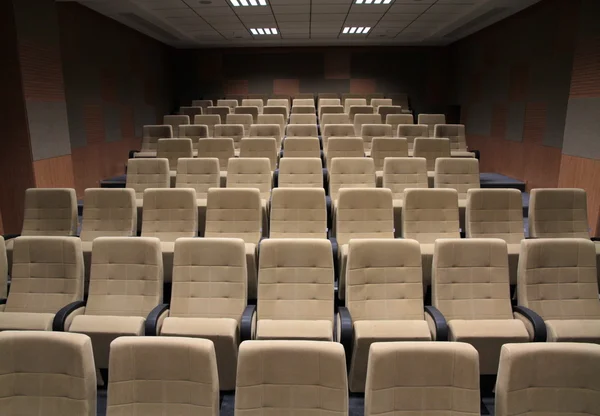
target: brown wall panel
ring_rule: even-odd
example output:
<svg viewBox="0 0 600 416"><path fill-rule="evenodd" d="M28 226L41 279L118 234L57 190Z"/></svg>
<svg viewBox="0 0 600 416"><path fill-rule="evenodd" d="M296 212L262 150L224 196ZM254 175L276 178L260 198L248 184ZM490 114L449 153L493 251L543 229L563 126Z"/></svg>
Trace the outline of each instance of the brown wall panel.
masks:
<svg viewBox="0 0 600 416"><path fill-rule="evenodd" d="M566 155L562 155L558 185L559 187L581 188L586 190L588 198L588 218L590 222L590 227L596 234L594 235L600 235L597 230L600 211L600 160L582 158Z"/></svg>
<svg viewBox="0 0 600 416"><path fill-rule="evenodd" d="M225 94L244 94L244 95L248 94L248 80L226 80L224 83Z"/></svg>
<svg viewBox="0 0 600 416"><path fill-rule="evenodd" d="M72 155L65 155L57 157L35 161L33 165L35 177L36 187L41 188L75 188L75 183L73 174Z"/></svg>
<svg viewBox="0 0 600 416"><path fill-rule="evenodd" d="M377 81L374 79L356 79L354 78L350 80L350 93L365 94L373 93L377 92Z"/></svg>
<svg viewBox="0 0 600 416"><path fill-rule="evenodd" d="M545 103L528 103L525 110L525 116L523 136L523 141L526 143L542 144L546 127L546 107Z"/></svg>
<svg viewBox="0 0 600 416"><path fill-rule="evenodd" d="M300 93L300 79L274 79L273 82L273 93L275 94L288 95L292 95Z"/></svg>
<svg viewBox="0 0 600 416"><path fill-rule="evenodd" d="M60 50L59 45L42 45L34 41L24 40L19 41L19 52L22 72L24 92L26 100L44 101L64 101L65 99Z"/></svg>

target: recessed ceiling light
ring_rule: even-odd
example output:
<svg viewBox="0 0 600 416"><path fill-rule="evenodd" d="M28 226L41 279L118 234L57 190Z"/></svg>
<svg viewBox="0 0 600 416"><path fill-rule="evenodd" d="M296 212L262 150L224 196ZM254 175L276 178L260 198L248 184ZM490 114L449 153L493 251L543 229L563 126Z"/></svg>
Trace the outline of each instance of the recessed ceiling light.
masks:
<svg viewBox="0 0 600 416"><path fill-rule="evenodd" d="M230 0L231 4L235 7L244 6L266 6L267 4L266 0Z"/></svg>
<svg viewBox="0 0 600 416"><path fill-rule="evenodd" d="M342 34L366 34L370 31L371 27L344 27Z"/></svg>
<svg viewBox="0 0 600 416"><path fill-rule="evenodd" d="M249 28L250 32L254 35L276 35L279 33L278 32L277 28Z"/></svg>
<svg viewBox="0 0 600 416"><path fill-rule="evenodd" d="M379 5L383 4L386 5L392 3L393 0L355 0L355 4L361 5L364 4L368 4L368 5L372 4Z"/></svg>

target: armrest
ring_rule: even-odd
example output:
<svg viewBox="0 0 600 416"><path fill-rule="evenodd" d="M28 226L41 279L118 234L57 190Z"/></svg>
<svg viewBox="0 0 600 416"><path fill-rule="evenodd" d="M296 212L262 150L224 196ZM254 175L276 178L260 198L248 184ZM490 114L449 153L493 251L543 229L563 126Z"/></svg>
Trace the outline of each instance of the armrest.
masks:
<svg viewBox="0 0 600 416"><path fill-rule="evenodd" d="M284 157L284 153L283 149L281 150L280 150L279 154L279 158L283 158Z"/></svg>
<svg viewBox="0 0 600 416"><path fill-rule="evenodd" d="M600 236L596 237L591 237L591 241L596 242L600 242Z"/></svg>
<svg viewBox="0 0 600 416"><path fill-rule="evenodd" d="M323 186L325 190L326 195L329 195L329 183L328 172L328 168L322 168L323 180ZM323 165L325 164L325 160L322 161Z"/></svg>
<svg viewBox="0 0 600 416"><path fill-rule="evenodd" d="M436 329L436 341L448 341L449 330L447 322L443 315L436 307L428 305L424 307L425 311L432 319Z"/></svg>
<svg viewBox="0 0 600 416"><path fill-rule="evenodd" d="M278 183L279 169L275 169L273 173L273 188L277 188L278 187Z"/></svg>
<svg viewBox="0 0 600 416"><path fill-rule="evenodd" d="M168 311L169 304L159 304L150 312L146 319L145 324L145 336L154 336L158 335L158 326L162 316L165 312L169 312Z"/></svg>
<svg viewBox="0 0 600 416"><path fill-rule="evenodd" d="M6 304L7 300L6 298L2 298L1 300L0 298L0 305L4 305Z"/></svg>
<svg viewBox="0 0 600 416"><path fill-rule="evenodd" d="M333 215L332 210L332 201L330 196L326 196L326 207L327 213L326 211L327 219L327 229L332 230Z"/></svg>
<svg viewBox="0 0 600 416"><path fill-rule="evenodd" d="M250 340L254 337L252 333L254 316L256 309L256 305L247 305L242 315L240 325L240 342Z"/></svg>
<svg viewBox="0 0 600 416"><path fill-rule="evenodd" d="M475 157L479 162L480 158L480 151L478 150L471 150L471 152L475 153Z"/></svg>
<svg viewBox="0 0 600 416"><path fill-rule="evenodd" d="M86 306L86 301L75 301L65 306L58 311L55 316L53 322L52 326L52 330L55 331L64 332L66 322L69 316L77 310Z"/></svg>
<svg viewBox="0 0 600 416"><path fill-rule="evenodd" d="M135 154L140 152L140 150L130 150L129 153L129 159L135 158Z"/></svg>
<svg viewBox="0 0 600 416"><path fill-rule="evenodd" d="M523 306L515 305L513 308L513 313L518 313L524 317L532 324L534 333L532 342L546 342L547 338L547 329L545 324L542 318L536 313L532 310L528 308Z"/></svg>
<svg viewBox="0 0 600 416"><path fill-rule="evenodd" d="M7 240L16 238L20 236L22 234L4 234L3 237L5 241Z"/></svg>
<svg viewBox="0 0 600 416"><path fill-rule="evenodd" d="M349 372L351 363L352 355L353 331L353 325L351 315L349 311L346 307L341 306L337 308L340 319L340 339L338 340L342 345L344 349L346 358L346 363L347 369Z"/></svg>

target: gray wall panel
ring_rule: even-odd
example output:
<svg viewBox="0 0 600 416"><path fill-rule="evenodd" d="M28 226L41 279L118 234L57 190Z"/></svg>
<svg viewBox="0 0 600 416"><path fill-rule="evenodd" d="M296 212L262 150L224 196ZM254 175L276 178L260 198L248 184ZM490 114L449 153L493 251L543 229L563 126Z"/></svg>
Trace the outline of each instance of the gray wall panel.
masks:
<svg viewBox="0 0 600 416"><path fill-rule="evenodd" d="M525 117L525 112L526 104L523 102L511 102L508 108L507 121L506 134L505 139L510 141L521 142L523 141L523 137Z"/></svg>
<svg viewBox="0 0 600 416"><path fill-rule="evenodd" d="M600 97L592 98L573 98L569 100L566 123L563 147L563 154L580 157L600 160Z"/></svg>
<svg viewBox="0 0 600 416"><path fill-rule="evenodd" d="M71 153L71 149L69 135L69 130L66 104L63 102L47 102L27 101L26 103L32 152L32 156L34 161L66 155Z"/></svg>
<svg viewBox="0 0 600 416"><path fill-rule="evenodd" d="M105 103L103 107L104 121L104 126L106 138L106 142L113 142L122 140L121 121L121 114L120 107L117 105Z"/></svg>
<svg viewBox="0 0 600 416"><path fill-rule="evenodd" d="M467 115L468 119L466 125L467 133L471 135L484 136L489 136L491 133L491 128L492 110L490 105L485 103L478 103L469 107Z"/></svg>

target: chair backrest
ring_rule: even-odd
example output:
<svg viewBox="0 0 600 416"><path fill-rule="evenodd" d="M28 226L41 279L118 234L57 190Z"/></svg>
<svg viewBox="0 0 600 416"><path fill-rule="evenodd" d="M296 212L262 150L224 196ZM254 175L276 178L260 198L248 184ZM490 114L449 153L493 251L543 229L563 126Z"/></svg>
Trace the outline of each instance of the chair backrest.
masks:
<svg viewBox="0 0 600 416"><path fill-rule="evenodd" d="M265 106L263 110L263 114L268 115L280 115L287 121L289 114L289 112L288 107L284 106Z"/></svg>
<svg viewBox="0 0 600 416"><path fill-rule="evenodd" d="M254 138L276 138L278 145L280 145L283 137L284 129L278 124L253 124L250 129L250 133L249 137Z"/></svg>
<svg viewBox="0 0 600 416"><path fill-rule="evenodd" d="M432 304L439 309L448 321L457 320L480 320L513 319L509 283L508 255L506 242L499 239L484 238L478 239L442 239L435 240L432 268Z"/></svg>
<svg viewBox="0 0 600 416"><path fill-rule="evenodd" d="M247 341L240 346L239 353L235 401L235 415L260 416L268 412L276 414L326 414L332 416L344 416L348 414L348 387L343 346L339 343L314 341ZM268 371L261 371L261 363L270 363ZM258 390L261 394L257 395Z"/></svg>
<svg viewBox="0 0 600 416"><path fill-rule="evenodd" d="M194 116L197 115L202 114L204 113L204 109L202 107L198 106L181 106L180 108L180 112L182 115L186 115L188 116L190 121L193 120Z"/></svg>
<svg viewBox="0 0 600 416"><path fill-rule="evenodd" d="M388 157L384 159L383 168L383 188L389 188L392 192L394 200L404 200L404 189L413 188L428 188L428 180L426 162L425 158L404 157L400 158L394 157Z"/></svg>
<svg viewBox="0 0 600 416"><path fill-rule="evenodd" d="M358 106L354 105L350 107L349 112L348 114L351 122L354 122L357 116L360 115L374 115L378 116L377 118L381 123L381 115L377 114L374 114L373 107L369 106Z"/></svg>
<svg viewBox="0 0 600 416"><path fill-rule="evenodd" d="M589 226L587 214L587 198L586 191L582 189L561 188L557 189L540 189L531 189L529 208L529 233L531 237L542 238L589 238Z"/></svg>
<svg viewBox="0 0 600 416"><path fill-rule="evenodd" d="M0 377L3 393L0 402L0 414L7 415L69 415L96 416L96 377L91 339L87 335L74 333L42 331L5 331L0 334Z"/></svg>
<svg viewBox="0 0 600 416"><path fill-rule="evenodd" d="M143 205L143 214L141 235L144 237L157 237L163 242L174 242L177 238L184 237L192 237L197 236L198 224L198 217L196 193L193 188L172 188L168 189L151 188L144 190Z"/></svg>
<svg viewBox="0 0 600 416"><path fill-rule="evenodd" d="M392 239L352 239L348 246L348 257L346 269L346 304L354 322L365 320L424 320L422 272L420 245L415 240Z"/></svg>
<svg viewBox="0 0 600 416"><path fill-rule="evenodd" d="M232 109L236 108L238 105L239 104L237 99L219 99L221 100L217 100L217 106L224 106L228 107Z"/></svg>
<svg viewBox="0 0 600 416"><path fill-rule="evenodd" d="M194 118L194 124L199 124L206 125L208 130L208 137L214 137L214 127L218 124L222 124L221 118L219 114L207 114L203 115L196 115Z"/></svg>
<svg viewBox="0 0 600 416"><path fill-rule="evenodd" d="M190 117L187 115L165 115L163 118L163 124L172 126L173 134L174 137L179 137L179 125L186 125L190 124Z"/></svg>
<svg viewBox="0 0 600 416"><path fill-rule="evenodd" d="M267 106L265 107L285 107L289 112L290 104L290 100L288 99L268 99L267 102Z"/></svg>
<svg viewBox="0 0 600 416"><path fill-rule="evenodd" d="M311 158L320 158L321 151L320 150L320 145L318 137L292 137L288 136L285 141L284 145L283 154L286 158L292 157ZM280 168L281 166L281 160L280 162Z"/></svg>
<svg viewBox="0 0 600 416"><path fill-rule="evenodd" d="M408 157L408 144L406 139L402 138L394 138L387 136L389 137L373 137L371 144L371 156L374 161L376 171L383 171L385 159L390 157L399 158L403 158Z"/></svg>
<svg viewBox="0 0 600 416"><path fill-rule="evenodd" d="M427 161L427 167L428 171L435 171L436 158L450 158L451 154L450 143L449 139L441 138L415 138L414 142L413 153L413 157L424 157Z"/></svg>
<svg viewBox="0 0 600 416"><path fill-rule="evenodd" d="M460 238L460 231L458 204L458 192L454 189L423 189L407 188L404 194L404 201L402 213L402 234L404 238L409 238L417 240L422 244L433 244L437 238Z"/></svg>
<svg viewBox="0 0 600 416"><path fill-rule="evenodd" d="M172 139L159 139L157 149L157 158L164 158L168 160L170 170L175 171L177 170L178 158L188 158L193 157L193 149L192 140L188 138L178 138Z"/></svg>
<svg viewBox="0 0 600 416"><path fill-rule="evenodd" d="M336 223L335 227L337 240L340 245L347 244L352 238L394 238L394 228L392 195L390 189L374 188L367 188L352 189L346 188L340 189L337 200L336 215Z"/></svg>
<svg viewBox="0 0 600 416"><path fill-rule="evenodd" d="M247 293L247 270L244 240L232 238L180 238L175 243L173 266L172 291L169 317L230 318L239 321L246 305Z"/></svg>
<svg viewBox="0 0 600 416"><path fill-rule="evenodd" d="M402 137L407 138L409 145L409 149L412 150L414 146L414 140L421 137L426 138L428 137L428 129L427 125L417 124L411 123L409 124L399 124L396 129L396 137ZM412 119L412 115L408 115Z"/></svg>
<svg viewBox="0 0 600 416"><path fill-rule="evenodd" d="M457 189L460 199L466 200L468 190L473 189L480 188L479 162L476 158L436 158L435 167L434 184L435 188L448 188Z"/></svg>
<svg viewBox="0 0 600 416"><path fill-rule="evenodd" d="M381 99L385 98L385 97L384 93L369 93L365 95L365 99L366 98L368 103L371 103L373 99Z"/></svg>
<svg viewBox="0 0 600 416"><path fill-rule="evenodd" d="M480 382L479 359L477 350L469 344L458 342L379 342L371 345L369 353L365 393L365 416L417 414L442 414L446 416L470 416L480 414Z"/></svg>
<svg viewBox="0 0 600 416"><path fill-rule="evenodd" d="M179 160L176 181L176 188L193 188L196 192L196 199L206 199L209 188L220 187L220 170L219 159L215 158L183 158Z"/></svg>
<svg viewBox="0 0 600 416"><path fill-rule="evenodd" d="M553 342L542 343L504 344L501 350L495 397L495 415L502 416L523 414L523 406L527 407L527 415L566 415L584 412L589 415L599 415L600 392L597 387L597 376L600 369L600 346L595 344Z"/></svg>
<svg viewBox="0 0 600 416"><path fill-rule="evenodd" d="M367 106L368 104L366 99L364 98L346 98L343 102L343 104L345 109L345 113L349 114L351 106Z"/></svg>
<svg viewBox="0 0 600 416"><path fill-rule="evenodd" d="M258 114L262 114L264 106L264 101L261 99L246 99L242 100L242 107L256 107L258 111Z"/></svg>
<svg viewBox="0 0 600 416"><path fill-rule="evenodd" d="M317 123L317 119L315 114L300 114L296 113L298 114L292 114L290 117L290 123L291 125L296 124L312 124L316 125Z"/></svg>
<svg viewBox="0 0 600 416"><path fill-rule="evenodd" d="M269 95L260 93L252 93L254 94L249 94L245 97L248 99L253 100L253 99L257 100L261 100L265 105L269 97ZM275 98L282 98L280 97L272 97Z"/></svg>
<svg viewBox="0 0 600 416"><path fill-rule="evenodd" d="M319 118L322 122L323 121L323 117L327 114L344 114L344 106L340 105L324 105L319 108Z"/></svg>
<svg viewBox="0 0 600 416"><path fill-rule="evenodd" d="M99 237L92 242L92 260L90 276L89 294L85 311L85 315L133 316L147 317L151 310L163 301L163 263L159 238L143 237Z"/></svg>
<svg viewBox="0 0 600 416"><path fill-rule="evenodd" d="M203 110L206 110L207 107L213 105L213 101L212 100L208 100L204 99L202 100L193 100L192 102L192 106L198 106L203 108Z"/></svg>
<svg viewBox="0 0 600 416"><path fill-rule="evenodd" d="M356 115L353 119L353 123L355 131L355 135L362 138L362 125L377 125L382 124L381 120L381 116L378 114L368 113L362 114L362 113Z"/></svg>
<svg viewBox="0 0 600 416"><path fill-rule="evenodd" d="M211 188L208 192L206 218L205 237L220 237L241 238L247 243L258 243L261 237L262 233L261 227L262 223L262 206L260 193L258 189L252 188Z"/></svg>
<svg viewBox="0 0 600 416"><path fill-rule="evenodd" d="M382 119L386 124L390 124L392 127L393 136L398 138L398 126L403 125L407 125L414 124L414 120L412 114L408 114L388 113L385 115L380 111ZM400 137L405 137L404 135Z"/></svg>
<svg viewBox="0 0 600 416"><path fill-rule="evenodd" d="M418 114L418 124L424 124L428 126L428 133L429 137L434 137L434 129L435 125L440 124L446 124L446 118L445 114Z"/></svg>
<svg viewBox="0 0 600 416"><path fill-rule="evenodd" d="M200 139L198 145L198 157L203 158L216 158L219 160L219 164L221 171L226 171L229 159L235 157L235 150L234 139L230 138L210 138L208 139Z"/></svg>
<svg viewBox="0 0 600 416"><path fill-rule="evenodd" d="M327 238L327 213L324 188L277 188L273 189L271 204L270 223L270 238Z"/></svg>
<svg viewBox="0 0 600 416"><path fill-rule="evenodd" d="M240 157L240 158L231 158L228 165L227 188L255 188L259 190L262 199L269 200L272 186L272 174L270 162L267 158L262 158Z"/></svg>
<svg viewBox="0 0 600 416"><path fill-rule="evenodd" d="M141 147L141 151L150 152L156 152L157 145L158 139L163 138L173 138L173 131L172 126L168 125L143 125L143 133Z"/></svg>
<svg viewBox="0 0 600 416"><path fill-rule="evenodd" d="M245 158L267 158L270 162L271 171L275 170L277 166L278 151L279 147L276 138L270 137L262 137L258 138L243 138L240 145L240 157Z"/></svg>
<svg viewBox="0 0 600 416"><path fill-rule="evenodd" d="M522 241L519 259L517 285L518 303L531 309L540 315L544 320L581 319L600 319L600 302L598 298L598 287L595 244L588 239L574 238L541 238Z"/></svg>
<svg viewBox="0 0 600 416"><path fill-rule="evenodd" d="M339 157L362 158L364 157L364 143L361 137L331 137L328 141L326 153L326 162L328 167L331 167L332 160Z"/></svg>
<svg viewBox="0 0 600 416"><path fill-rule="evenodd" d="M279 188L323 188L323 182L322 163L320 158L316 158L284 157L280 162L279 170L278 185Z"/></svg>
<svg viewBox="0 0 600 416"><path fill-rule="evenodd" d="M400 106L388 105L381 105L377 107L376 112L381 115L383 123L384 122L386 122L387 116L391 114L391 115L398 114L402 114L402 107Z"/></svg>
<svg viewBox="0 0 600 416"><path fill-rule="evenodd" d="M135 190L128 188L117 189L101 188L87 188L84 194L84 207L80 237L82 241L92 241L96 238L102 236L135 236L137 225L137 214Z"/></svg>
<svg viewBox="0 0 600 416"><path fill-rule="evenodd" d="M325 150L327 147L329 137L361 137L355 135L354 125L350 124L327 124L322 130L323 142Z"/></svg>
<svg viewBox="0 0 600 416"><path fill-rule="evenodd" d="M359 157L334 157L329 164L329 194L334 201L338 198L338 194L342 188L375 188L376 184L375 168L373 160L369 158Z"/></svg>
<svg viewBox="0 0 600 416"><path fill-rule="evenodd" d="M266 239L261 242L258 275L257 319L294 320L320 320L333 322L334 292L334 276L332 246L328 239L289 239Z"/></svg>
<svg viewBox="0 0 600 416"><path fill-rule="evenodd" d="M179 127L180 138L191 138L194 150L197 150L197 146L199 138L205 138L209 137L208 132L208 126L195 124L188 125L183 125Z"/></svg>
<svg viewBox="0 0 600 416"><path fill-rule="evenodd" d="M238 105L240 105L242 100L247 97L243 94L225 94L224 99L230 100L234 100L237 104Z"/></svg>
<svg viewBox="0 0 600 416"><path fill-rule="evenodd" d="M0 235L0 299L5 299L7 296L8 268L8 263L5 242L4 237Z"/></svg>
<svg viewBox="0 0 600 416"><path fill-rule="evenodd" d="M292 106L291 111L292 114L312 114L316 115L316 110L314 106L315 105L294 105L296 106Z"/></svg>
<svg viewBox="0 0 600 416"><path fill-rule="evenodd" d="M318 106L320 110L323 106L340 106L342 101L338 98L320 98L318 101Z"/></svg>
<svg viewBox="0 0 600 416"><path fill-rule="evenodd" d="M314 107L315 103L314 99L305 99L295 98L294 100L293 98L292 106L310 106Z"/></svg>
<svg viewBox="0 0 600 416"><path fill-rule="evenodd" d="M219 115L221 124L225 123L227 115L231 113L231 108L228 106L212 106L207 108L207 114Z"/></svg>
<svg viewBox="0 0 600 416"><path fill-rule="evenodd" d="M324 113L320 121L321 127L323 131L329 124L348 124L352 125L349 117L347 113Z"/></svg>
<svg viewBox="0 0 600 416"><path fill-rule="evenodd" d="M244 126L240 124L215 124L214 137L217 138L232 138L234 142L234 148L239 150L241 138L245 137L245 133Z"/></svg>
<svg viewBox="0 0 600 416"><path fill-rule="evenodd" d="M353 99L358 98L363 99L363 97L366 101L366 94L358 93L343 93L342 95L341 93L342 104L343 104L349 99Z"/></svg>
<svg viewBox="0 0 600 416"><path fill-rule="evenodd" d="M75 235L77 230L77 197L74 189L68 188L30 188L25 191L24 218L21 235L26 236L68 236Z"/></svg>
<svg viewBox="0 0 600 416"><path fill-rule="evenodd" d="M377 111L380 106L392 106L394 101L390 98L374 98L370 100L370 105Z"/></svg>
<svg viewBox="0 0 600 416"><path fill-rule="evenodd" d="M253 123L253 116L250 114L240 114L236 113L227 115L226 120L226 124L230 125L234 124L235 125L243 125L244 129L244 134L245 136L249 135L250 131L250 127Z"/></svg>
<svg viewBox="0 0 600 416"><path fill-rule="evenodd" d="M278 137L283 138L286 122L283 116L279 114L261 114L258 116L257 123L259 125L279 125L280 129L280 132ZM253 132L251 127L251 132L250 136L253 137L252 132ZM270 137L272 136L267 136Z"/></svg>
<svg viewBox="0 0 600 416"><path fill-rule="evenodd" d="M524 233L522 201L521 191L515 189L470 189L467 193L466 216L466 237L471 238L500 238L510 244L519 244L525 238Z"/></svg>
<svg viewBox="0 0 600 416"><path fill-rule="evenodd" d="M315 98L315 94L313 93L296 93L292 95L293 100L294 99L310 99L314 104Z"/></svg>
<svg viewBox="0 0 600 416"><path fill-rule="evenodd" d="M136 199L142 199L145 189L150 188L169 188L170 184L169 161L164 158L158 158L154 159L129 159L127 165L126 188L133 188L136 194Z"/></svg>
<svg viewBox="0 0 600 416"><path fill-rule="evenodd" d="M318 138L318 130L316 124L291 124L287 126L287 137L313 137Z"/></svg>
<svg viewBox="0 0 600 416"><path fill-rule="evenodd" d="M387 137L392 138L392 133L391 126L386 124L362 124L361 129L361 133L359 137L363 138L365 149L365 151L370 150L372 146L372 141L374 137Z"/></svg>
<svg viewBox="0 0 600 416"><path fill-rule="evenodd" d="M465 126L462 124L436 124L434 127L434 137L439 138L446 138L450 139L451 145L452 150L467 151L465 130Z"/></svg>
<svg viewBox="0 0 600 416"><path fill-rule="evenodd" d="M128 336L118 338L110 344L108 397L107 402L107 415L138 414L193 414L207 416L219 416L219 381L214 344L211 340L194 338L172 337L150 337ZM161 362L168 362L168 365L156 365ZM158 384L161 388L160 392L155 391Z"/></svg>

